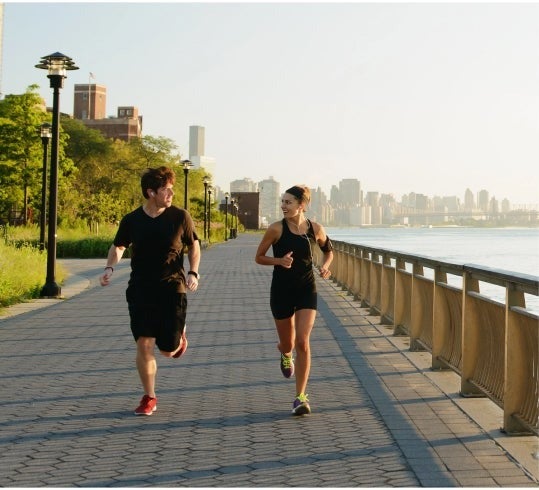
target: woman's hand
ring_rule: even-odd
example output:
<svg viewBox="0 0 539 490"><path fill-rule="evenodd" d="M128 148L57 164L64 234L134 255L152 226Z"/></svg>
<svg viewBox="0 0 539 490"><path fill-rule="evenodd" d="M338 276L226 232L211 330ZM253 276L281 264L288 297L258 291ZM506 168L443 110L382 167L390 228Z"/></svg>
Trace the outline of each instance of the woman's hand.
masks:
<svg viewBox="0 0 539 490"><path fill-rule="evenodd" d="M288 269L291 268L293 261L292 254L294 253L291 251L286 254L280 259L280 265L283 267Z"/></svg>
<svg viewBox="0 0 539 490"><path fill-rule="evenodd" d="M328 269L324 268L320 268L319 271L321 277L325 279L329 278L331 275L331 271Z"/></svg>

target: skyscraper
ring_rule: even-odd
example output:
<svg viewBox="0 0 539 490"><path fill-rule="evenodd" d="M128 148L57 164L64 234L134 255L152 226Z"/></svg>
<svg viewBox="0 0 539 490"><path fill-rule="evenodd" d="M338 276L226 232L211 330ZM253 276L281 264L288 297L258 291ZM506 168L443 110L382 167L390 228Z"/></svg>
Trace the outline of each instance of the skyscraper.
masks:
<svg viewBox="0 0 539 490"><path fill-rule="evenodd" d="M215 159L205 155L205 128L201 126L193 125L189 127L189 159L192 163L194 168L203 168L213 176L215 169Z"/></svg>
<svg viewBox="0 0 539 490"><path fill-rule="evenodd" d="M196 156L205 156L205 128L201 126L194 125L189 127L189 158L191 159Z"/></svg>

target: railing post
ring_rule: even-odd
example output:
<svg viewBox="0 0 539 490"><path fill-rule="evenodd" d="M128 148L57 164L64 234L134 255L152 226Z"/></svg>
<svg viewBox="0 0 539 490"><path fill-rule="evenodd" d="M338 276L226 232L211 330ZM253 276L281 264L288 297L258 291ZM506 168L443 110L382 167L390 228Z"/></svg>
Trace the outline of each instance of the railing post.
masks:
<svg viewBox="0 0 539 490"><path fill-rule="evenodd" d="M393 325L394 313L394 301L395 279L396 270L391 267L391 258L386 254L382 254L382 263L380 295L380 309L381 323Z"/></svg>
<svg viewBox="0 0 539 490"><path fill-rule="evenodd" d="M370 286L370 253L366 250L364 248L361 252L361 264L362 262L361 271L361 307L368 307L370 303L369 290Z"/></svg>
<svg viewBox="0 0 539 490"><path fill-rule="evenodd" d="M412 282L410 274L406 270L406 262L401 258L397 258L396 261L395 284L394 307L394 335L409 335L408 329L411 319L411 286Z"/></svg>
<svg viewBox="0 0 539 490"><path fill-rule="evenodd" d="M529 360L534 354L530 352L530 356L523 355L526 351L533 351L533 346L527 345L524 321L520 324L516 320L512 311L513 307L525 307L524 293L516 290L512 284L507 284L506 291L505 356L504 381L503 426L504 432L515 434L529 434L530 430L515 416L525 405L526 397L534 391L533 386L529 386L529 380L533 379L533 373L528 372L534 368L529 365ZM538 393L537 385L535 386L535 394L529 397L537 399ZM537 367L537 344L535 350L535 362ZM537 383L537 368L536 366L535 382Z"/></svg>
<svg viewBox="0 0 539 490"><path fill-rule="evenodd" d="M423 303L419 283L419 277L424 277L424 270L422 264L415 262L413 263L412 284L411 307L411 326L409 334L410 336L410 351L418 351L425 350L424 348L418 340L420 339L424 312L425 309Z"/></svg>
<svg viewBox="0 0 539 490"><path fill-rule="evenodd" d="M477 313L474 308L474 303L469 293L474 292L479 293L479 281L473 277L469 271L463 271L462 310L462 354L461 395L467 397L482 396L481 392L474 384L469 381L474 375L480 339L479 340L478 329L474 322L474 318Z"/></svg>
<svg viewBox="0 0 539 490"><path fill-rule="evenodd" d="M437 267L434 272L433 317L432 348L432 369L443 369L447 367L439 360L441 352L443 351L444 342L449 336L446 332L450 325L450 320L446 305L443 302L443 294L442 289L439 283L447 284L447 274Z"/></svg>
<svg viewBox="0 0 539 490"><path fill-rule="evenodd" d="M370 311L370 315L380 315L380 301L381 279L381 272L380 270L381 266L379 261L380 257L378 252L371 252L370 273L369 289Z"/></svg>

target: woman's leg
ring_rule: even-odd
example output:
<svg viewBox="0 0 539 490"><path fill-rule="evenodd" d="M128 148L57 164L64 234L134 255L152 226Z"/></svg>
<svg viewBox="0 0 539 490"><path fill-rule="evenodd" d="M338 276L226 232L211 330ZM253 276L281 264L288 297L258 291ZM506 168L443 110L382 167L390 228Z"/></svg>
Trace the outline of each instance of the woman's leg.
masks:
<svg viewBox="0 0 539 490"><path fill-rule="evenodd" d="M157 364L154 354L155 338L149 337L139 337L136 343L137 344L136 365L145 395L155 398L155 381L157 369Z"/></svg>
<svg viewBox="0 0 539 490"><path fill-rule="evenodd" d="M278 335L279 341L277 347L281 353L287 356L291 356L293 350L295 346L295 339L294 316L284 319L274 319Z"/></svg>
<svg viewBox="0 0 539 490"><path fill-rule="evenodd" d="M295 316L295 326L296 340L295 344L296 356L295 366L296 388L297 395L306 392L310 371L311 363L310 340L310 336L314 323L316 315L316 310L308 309L301 309L296 311Z"/></svg>

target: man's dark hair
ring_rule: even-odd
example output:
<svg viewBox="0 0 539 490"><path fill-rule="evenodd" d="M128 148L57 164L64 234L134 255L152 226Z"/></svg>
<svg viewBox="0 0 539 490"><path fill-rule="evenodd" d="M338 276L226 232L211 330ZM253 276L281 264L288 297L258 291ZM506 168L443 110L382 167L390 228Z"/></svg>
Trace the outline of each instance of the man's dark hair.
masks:
<svg viewBox="0 0 539 490"><path fill-rule="evenodd" d="M175 183L175 173L169 168L163 166L155 169L150 168L146 169L141 178L141 187L142 193L145 198L148 198L147 190L151 189L156 192L161 187L163 187L170 183L173 184Z"/></svg>

